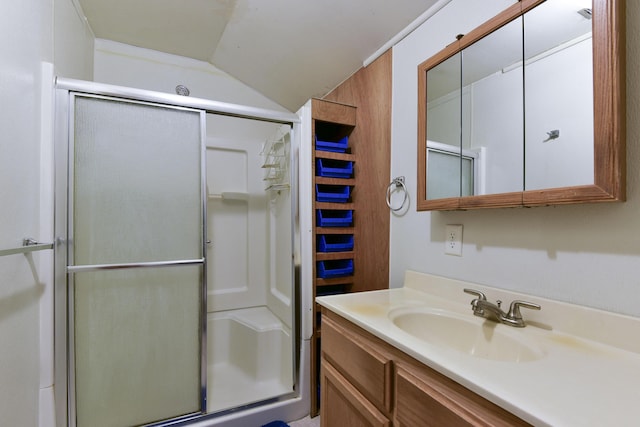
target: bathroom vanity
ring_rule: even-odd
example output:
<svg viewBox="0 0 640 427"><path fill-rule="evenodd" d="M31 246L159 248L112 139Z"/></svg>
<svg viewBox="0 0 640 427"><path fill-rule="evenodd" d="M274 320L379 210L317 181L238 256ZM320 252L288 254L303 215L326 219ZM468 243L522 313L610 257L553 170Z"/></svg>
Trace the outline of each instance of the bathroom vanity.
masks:
<svg viewBox="0 0 640 427"><path fill-rule="evenodd" d="M408 271L403 288L317 298L322 308L322 328L321 421L323 426L341 425L358 426L494 426L532 425L567 426L633 425L638 422L634 412L637 402L637 385L640 380L640 343L630 337L640 336L640 319L464 282ZM542 311L522 311L526 326L517 328L473 315L470 303L473 298L462 291L466 288L474 288L486 294L489 300L509 301L523 299L541 305Z"/></svg>
<svg viewBox="0 0 640 427"><path fill-rule="evenodd" d="M393 426L520 426L529 424L413 358L325 308L323 312L323 344L321 384L321 421L324 426L334 426L339 425L388 427Z"/></svg>

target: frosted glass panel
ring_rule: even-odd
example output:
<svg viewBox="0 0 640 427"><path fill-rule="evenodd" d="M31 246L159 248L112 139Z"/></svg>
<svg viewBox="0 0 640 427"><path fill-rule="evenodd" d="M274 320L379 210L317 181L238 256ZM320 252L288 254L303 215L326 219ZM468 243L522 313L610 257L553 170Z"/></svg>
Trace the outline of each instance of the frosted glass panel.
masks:
<svg viewBox="0 0 640 427"><path fill-rule="evenodd" d="M435 199L453 197L460 197L461 169L460 157L454 154L444 153L432 150L428 150L427 181L427 189L428 199Z"/></svg>
<svg viewBox="0 0 640 427"><path fill-rule="evenodd" d="M71 265L92 265L202 259L203 217L201 163L201 112L107 99L76 96L75 101L75 117L72 170L73 195L72 250ZM201 338L203 282L203 266L174 266L76 272L72 279L76 419L78 426L132 426L199 412L201 400Z"/></svg>
<svg viewBox="0 0 640 427"><path fill-rule="evenodd" d="M199 411L200 375L199 319L200 313L196 303L200 298L202 266L184 266L179 267L132 269L75 273L75 355L77 422L78 427L121 426L132 426Z"/></svg>
<svg viewBox="0 0 640 427"><path fill-rule="evenodd" d="M427 192L434 198L442 198L474 195L475 179L474 160L471 158L452 153L428 149L427 152L428 169L427 182L428 187Z"/></svg>
<svg viewBox="0 0 640 427"><path fill-rule="evenodd" d="M461 195L464 196L470 196L474 195L474 161L466 157L462 157L461 162L461 186L462 184Z"/></svg>
<svg viewBox="0 0 640 427"><path fill-rule="evenodd" d="M75 265L100 264L201 258L202 245L200 145L200 112L167 108L95 98L77 97L76 101L74 178L74 217Z"/></svg>

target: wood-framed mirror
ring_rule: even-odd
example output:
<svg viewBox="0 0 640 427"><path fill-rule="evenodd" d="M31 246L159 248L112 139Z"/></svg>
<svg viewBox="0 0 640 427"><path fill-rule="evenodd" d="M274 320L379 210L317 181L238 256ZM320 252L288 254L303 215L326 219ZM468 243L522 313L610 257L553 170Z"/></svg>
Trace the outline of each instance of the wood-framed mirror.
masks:
<svg viewBox="0 0 640 427"><path fill-rule="evenodd" d="M417 210L449 210L624 201L626 179L624 0L521 0L442 50L418 66L418 179Z"/></svg>

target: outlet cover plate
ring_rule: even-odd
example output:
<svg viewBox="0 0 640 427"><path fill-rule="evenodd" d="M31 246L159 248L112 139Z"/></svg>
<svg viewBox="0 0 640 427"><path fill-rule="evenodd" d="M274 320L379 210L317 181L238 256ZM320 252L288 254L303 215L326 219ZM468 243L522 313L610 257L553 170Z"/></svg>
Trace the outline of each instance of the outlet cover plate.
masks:
<svg viewBox="0 0 640 427"><path fill-rule="evenodd" d="M462 245L463 225L446 225L445 230L445 254L458 256L462 256Z"/></svg>

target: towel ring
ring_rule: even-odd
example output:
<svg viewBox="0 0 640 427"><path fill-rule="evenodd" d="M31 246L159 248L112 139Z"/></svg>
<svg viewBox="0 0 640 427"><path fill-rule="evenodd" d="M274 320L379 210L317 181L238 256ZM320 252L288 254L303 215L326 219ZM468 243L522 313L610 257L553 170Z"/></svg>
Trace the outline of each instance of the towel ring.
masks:
<svg viewBox="0 0 640 427"><path fill-rule="evenodd" d="M405 183L405 176L400 176L395 178L394 178L392 182L388 185L386 195L386 201L387 205L391 210L395 212L403 209L408 199L408 192ZM403 192L404 192L404 196L402 202L399 207L395 208L391 205L391 195L394 189L394 186L396 190L399 187L401 187Z"/></svg>

